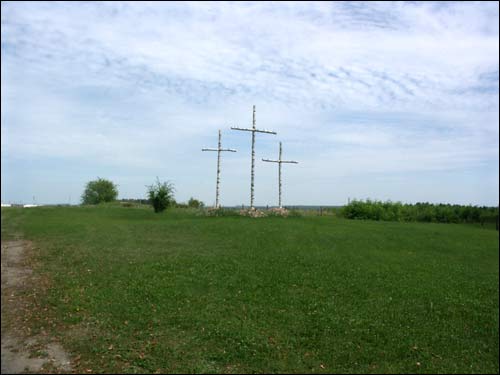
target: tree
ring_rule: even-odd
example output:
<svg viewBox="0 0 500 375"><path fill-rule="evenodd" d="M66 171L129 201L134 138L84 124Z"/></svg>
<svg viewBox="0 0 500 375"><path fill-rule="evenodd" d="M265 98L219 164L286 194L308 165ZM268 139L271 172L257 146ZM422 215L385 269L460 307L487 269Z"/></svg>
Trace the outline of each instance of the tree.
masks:
<svg viewBox="0 0 500 375"><path fill-rule="evenodd" d="M204 203L201 201L192 197L191 197L188 202L188 207L195 208L200 208L204 207Z"/></svg>
<svg viewBox="0 0 500 375"><path fill-rule="evenodd" d="M81 198L83 204L98 204L104 202L110 202L116 200L118 193L117 186L112 182L108 180L104 179L98 177L98 179L93 181L89 181L86 186Z"/></svg>
<svg viewBox="0 0 500 375"><path fill-rule="evenodd" d="M158 213L163 211L174 204L175 200L173 194L175 190L173 184L169 182L165 182L161 183L157 177L156 183L148 186L148 196L149 200L153 207L155 212Z"/></svg>

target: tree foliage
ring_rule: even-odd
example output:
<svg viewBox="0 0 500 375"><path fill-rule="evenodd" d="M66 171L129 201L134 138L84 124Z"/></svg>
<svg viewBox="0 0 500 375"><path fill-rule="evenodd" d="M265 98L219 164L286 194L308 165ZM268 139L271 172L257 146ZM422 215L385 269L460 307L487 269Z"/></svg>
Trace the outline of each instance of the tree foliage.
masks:
<svg viewBox="0 0 500 375"><path fill-rule="evenodd" d="M427 203L405 204L398 202L393 202L389 201L385 202L367 199L366 201L358 200L354 200L342 208L341 215L350 219L362 219L392 221L408 221L429 222L452 223L495 223L498 219L498 207L485 207Z"/></svg>
<svg viewBox="0 0 500 375"><path fill-rule="evenodd" d="M82 200L82 204L97 204L105 202L110 202L116 200L118 194L118 190L116 185L112 182L108 180L98 177L98 180L89 181L86 186L81 198Z"/></svg>
<svg viewBox="0 0 500 375"><path fill-rule="evenodd" d="M201 201L192 197L191 197L188 202L188 207L193 208L202 208L204 207L204 203Z"/></svg>
<svg viewBox="0 0 500 375"><path fill-rule="evenodd" d="M153 207L155 212L158 213L163 211L174 204L175 202L173 194L175 189L172 183L168 182L160 182L157 176L156 183L148 186L148 197L150 202Z"/></svg>

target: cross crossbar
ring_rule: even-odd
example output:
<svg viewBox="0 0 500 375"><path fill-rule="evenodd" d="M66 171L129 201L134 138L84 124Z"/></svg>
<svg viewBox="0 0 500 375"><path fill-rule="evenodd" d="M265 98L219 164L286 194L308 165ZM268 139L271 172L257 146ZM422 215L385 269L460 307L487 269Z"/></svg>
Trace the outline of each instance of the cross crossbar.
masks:
<svg viewBox="0 0 500 375"><path fill-rule="evenodd" d="M261 160L267 162L284 163L291 163L298 164L298 162L296 161L292 161L276 160L263 159Z"/></svg>
<svg viewBox="0 0 500 375"><path fill-rule="evenodd" d="M231 127L232 130L236 130L254 132L258 132L263 133L272 134L276 135L277 133L273 131L262 129L247 128Z"/></svg>
<svg viewBox="0 0 500 375"><path fill-rule="evenodd" d="M223 149L207 148L203 148L202 151L222 151L237 152L236 150L232 149Z"/></svg>

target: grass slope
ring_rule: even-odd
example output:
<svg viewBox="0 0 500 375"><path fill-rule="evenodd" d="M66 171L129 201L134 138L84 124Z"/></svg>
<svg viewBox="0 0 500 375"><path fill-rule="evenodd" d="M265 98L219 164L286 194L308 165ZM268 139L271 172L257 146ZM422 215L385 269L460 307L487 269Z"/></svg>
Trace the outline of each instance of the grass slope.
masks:
<svg viewBox="0 0 500 375"><path fill-rule="evenodd" d="M63 340L67 347L80 355L79 366L98 372L250 372L434 373L499 373L499 283L498 232L463 225L352 221L326 217L261 218L229 217L201 217L176 211L158 215L144 209L113 207L41 207L34 209L2 209L2 236L19 231L39 248L40 273L49 275L53 283L47 294L40 297L52 318L70 332ZM33 329L51 328L39 322Z"/></svg>

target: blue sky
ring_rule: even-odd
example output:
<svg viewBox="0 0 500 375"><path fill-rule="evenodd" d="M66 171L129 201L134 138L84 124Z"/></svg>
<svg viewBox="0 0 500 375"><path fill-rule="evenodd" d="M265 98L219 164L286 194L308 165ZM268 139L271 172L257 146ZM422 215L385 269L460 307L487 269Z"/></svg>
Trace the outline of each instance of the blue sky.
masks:
<svg viewBox="0 0 500 375"><path fill-rule="evenodd" d="M209 205L215 201L216 154L201 152L202 147L216 147L218 129L222 129L223 145L239 152L222 154L221 201L223 205L249 204L250 133L231 131L230 126L251 127L253 104L257 107L257 127L276 130L277 136L257 134L255 204L277 204L277 166L259 160L278 157L278 141L283 143L283 157L300 163L283 167L283 204L343 205L350 198L497 205L499 186L499 6L497 2L390 3L296 2L181 3L169 2L7 2L1 2L1 202L48 203L78 203L86 182L100 176L119 184L120 198L143 198L156 177L174 182L178 202L195 196Z"/></svg>

